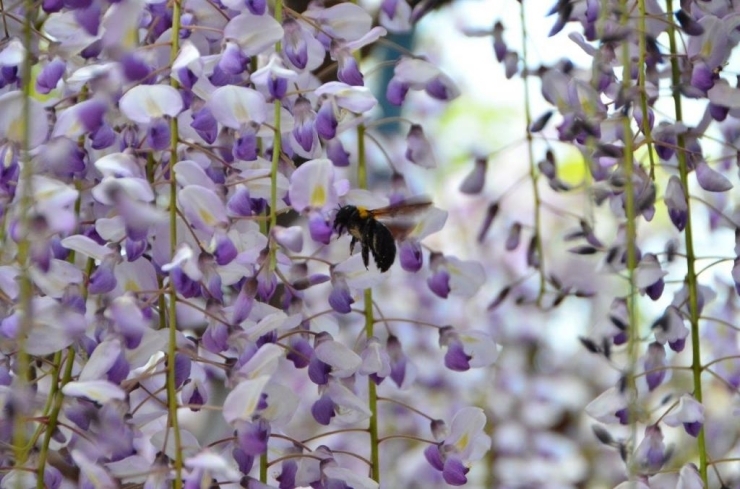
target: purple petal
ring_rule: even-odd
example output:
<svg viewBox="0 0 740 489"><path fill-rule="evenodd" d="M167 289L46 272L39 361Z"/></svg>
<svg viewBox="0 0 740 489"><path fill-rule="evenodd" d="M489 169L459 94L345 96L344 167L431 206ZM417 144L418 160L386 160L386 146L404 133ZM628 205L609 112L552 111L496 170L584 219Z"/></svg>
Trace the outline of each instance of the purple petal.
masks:
<svg viewBox="0 0 740 489"><path fill-rule="evenodd" d="M283 24L284 35L283 50L289 61L298 69L302 70L307 66L308 58L308 46L304 37L304 33L302 28L296 20L292 19L288 19Z"/></svg>
<svg viewBox="0 0 740 489"><path fill-rule="evenodd" d="M722 174L714 170L704 161L700 161L697 165L696 170L697 181L702 188L710 192L724 192L729 190L734 187L731 182Z"/></svg>
<svg viewBox="0 0 740 489"><path fill-rule="evenodd" d="M140 81L146 79L152 73L152 68L142 59L134 53L126 53L121 59L122 70L126 79L131 82Z"/></svg>
<svg viewBox="0 0 740 489"><path fill-rule="evenodd" d="M350 155L343 146L339 138L335 138L326 142L325 146L326 150L327 156L332 162L335 167L346 167L350 165Z"/></svg>
<svg viewBox="0 0 740 489"><path fill-rule="evenodd" d="M662 278L645 289L646 293L653 301L657 301L661 297L664 290L665 284L664 280Z"/></svg>
<svg viewBox="0 0 740 489"><path fill-rule="evenodd" d="M214 251L214 256L218 265L223 266L231 263L238 254L238 251L232 240L224 233L218 233L216 236L216 248Z"/></svg>
<svg viewBox="0 0 740 489"><path fill-rule="evenodd" d="M220 322L214 322L207 327L203 335L202 342L203 340L203 345L207 351L214 353L219 353L226 350L228 347L229 332L228 327Z"/></svg>
<svg viewBox="0 0 740 489"><path fill-rule="evenodd" d="M252 207L253 203L248 190L246 187L239 187L229 200L227 204L227 209L232 215L239 216L249 216L253 215L253 211Z"/></svg>
<svg viewBox="0 0 740 489"><path fill-rule="evenodd" d="M386 97L388 101L391 105L400 106L402 105L405 99L407 93L410 87L406 84L394 79L392 79L388 84L386 91Z"/></svg>
<svg viewBox="0 0 740 489"><path fill-rule="evenodd" d="M289 361L293 362L294 366L299 369L304 368L309 365L310 361L313 356L313 349L308 341L303 338L296 338L296 336L291 336L290 349L286 357Z"/></svg>
<svg viewBox="0 0 740 489"><path fill-rule="evenodd" d="M226 74L231 75L237 75L243 73L246 68L249 58L242 51L238 44L228 41L217 66Z"/></svg>
<svg viewBox="0 0 740 489"><path fill-rule="evenodd" d="M318 213L313 213L309 219L309 230L311 238L315 241L321 243L326 244L330 243L333 230L331 223Z"/></svg>
<svg viewBox="0 0 740 489"><path fill-rule="evenodd" d="M417 240L406 240L401 243L399 251L399 258L402 269L412 273L418 272L423 267L423 255L421 245Z"/></svg>
<svg viewBox="0 0 740 489"><path fill-rule="evenodd" d="M311 412L315 420L320 424L325 425L330 425L331 419L335 416L334 407L334 403L330 397L325 394L311 406Z"/></svg>
<svg viewBox="0 0 740 489"><path fill-rule="evenodd" d="M308 374L311 381L318 385L324 385L328 383L329 379L329 375L331 371L331 367L325 363L320 360L315 356L312 356L308 366Z"/></svg>
<svg viewBox="0 0 740 489"><path fill-rule="evenodd" d="M66 67L66 63L61 59L57 58L52 61L45 66L39 75L36 80L36 90L42 94L47 94L56 88L58 83L65 71Z"/></svg>
<svg viewBox="0 0 740 489"><path fill-rule="evenodd" d="M444 469L444 462L439 445L433 444L424 449L424 454L425 458L430 465L436 470L441 471Z"/></svg>
<svg viewBox="0 0 740 489"><path fill-rule="evenodd" d="M328 300L330 306L337 312L343 314L349 314L352 310L351 305L355 302L346 286L334 286L330 294Z"/></svg>
<svg viewBox="0 0 740 489"><path fill-rule="evenodd" d="M190 376L192 363L189 356L178 352L175 355L175 384L177 388L181 387L184 383Z"/></svg>
<svg viewBox="0 0 740 489"><path fill-rule="evenodd" d="M159 119L149 126L146 139L148 146L155 150L163 150L169 147L170 141L170 127L168 122L163 119Z"/></svg>
<svg viewBox="0 0 740 489"><path fill-rule="evenodd" d="M271 96L275 99L281 100L287 92L288 86L288 80L285 78L275 76L277 77L270 77L268 83L268 90Z"/></svg>
<svg viewBox="0 0 740 489"><path fill-rule="evenodd" d="M296 481L296 477L298 470L298 466L296 460L283 460L282 465L281 472L279 476L275 477L279 484L279 489L292 489L297 487Z"/></svg>
<svg viewBox="0 0 740 489"><path fill-rule="evenodd" d="M119 384L127 378L130 372L130 365L125 357L125 353L122 349L119 353L114 363L106 373L106 379L115 384Z"/></svg>
<svg viewBox="0 0 740 489"><path fill-rule="evenodd" d="M336 130L338 123L334 112L333 103L327 99L322 104L317 114L315 125L317 133L324 139L333 139L336 135Z"/></svg>
<svg viewBox="0 0 740 489"><path fill-rule="evenodd" d="M460 186L460 191L465 194L472 195L480 193L485 185L485 178L487 166L487 158L476 158L473 169L463 181Z"/></svg>
<svg viewBox="0 0 740 489"><path fill-rule="evenodd" d="M97 36L99 30L102 10L100 3L94 2L87 7L74 10L74 18L85 31L92 36Z"/></svg>
<svg viewBox="0 0 740 489"><path fill-rule="evenodd" d="M417 124L413 124L408 132L406 140L407 144L407 149L405 155L406 159L424 168L436 168L436 163L430 142L426 137L422 126Z"/></svg>
<svg viewBox="0 0 740 489"><path fill-rule="evenodd" d="M61 11L64 5L64 0L43 0L42 9L47 13L53 13Z"/></svg>
<svg viewBox="0 0 740 489"><path fill-rule="evenodd" d="M266 12L266 0L245 0L245 4L250 13L260 16Z"/></svg>
<svg viewBox="0 0 740 489"><path fill-rule="evenodd" d="M687 433L691 436L696 438L700 432L703 426L702 422L697 421L695 422L683 423L684 428Z"/></svg>
<svg viewBox="0 0 740 489"><path fill-rule="evenodd" d="M271 432L269 423L263 419L253 423L244 423L239 429L237 439L239 447L248 455L255 456L266 453L268 440Z"/></svg>
<svg viewBox="0 0 740 489"><path fill-rule="evenodd" d="M90 134L92 148L97 150L109 148L116 142L117 134L110 125L103 123L98 129L98 130Z"/></svg>
<svg viewBox="0 0 740 489"><path fill-rule="evenodd" d="M238 466L241 473L248 475L251 470L253 466L255 457L247 454L245 451L238 447L237 447L232 450L232 456L237 463Z"/></svg>
<svg viewBox="0 0 740 489"><path fill-rule="evenodd" d="M427 283L431 291L436 295L442 298L446 298L449 294L450 290L450 278L449 273L445 270L440 270L427 279Z"/></svg>
<svg viewBox="0 0 740 489"><path fill-rule="evenodd" d="M691 86L695 87L704 92L706 92L714 86L715 80L715 75L709 67L704 62L699 62L694 65L691 78Z"/></svg>
<svg viewBox="0 0 740 489"><path fill-rule="evenodd" d="M451 370L460 372L469 370L471 357L465 353L462 343L455 341L449 345L444 358L445 366Z"/></svg>
<svg viewBox="0 0 740 489"><path fill-rule="evenodd" d="M103 261L90 276L88 287L88 292L91 294L104 294L110 292L116 288L117 281L113 271L113 262Z"/></svg>
<svg viewBox="0 0 740 489"><path fill-rule="evenodd" d="M339 64L337 75L338 79L343 82L353 86L364 86L364 81L362 73L360 71L356 61L350 54L345 55L341 55L338 60Z"/></svg>
<svg viewBox="0 0 740 489"><path fill-rule="evenodd" d="M257 159L258 154L258 150L256 133L252 130L246 130L235 140L233 150L234 156L238 159L249 161L253 161Z"/></svg>
<svg viewBox="0 0 740 489"><path fill-rule="evenodd" d="M666 190L664 199L671 220L676 228L680 231L684 230L688 217L688 207L683 186L679 178L674 175L670 177Z"/></svg>
<svg viewBox="0 0 740 489"><path fill-rule="evenodd" d="M444 467L442 472L444 480L449 484L455 486L465 485L467 482L466 474L468 473L469 469L463 465L462 461L454 457L450 457L444 462Z"/></svg>
<svg viewBox="0 0 740 489"><path fill-rule="evenodd" d="M650 391L651 391L658 387L663 381L666 375L665 362L666 355L664 346L659 343L655 342L649 345L648 349L647 356L644 362L644 368L646 372L646 380Z"/></svg>

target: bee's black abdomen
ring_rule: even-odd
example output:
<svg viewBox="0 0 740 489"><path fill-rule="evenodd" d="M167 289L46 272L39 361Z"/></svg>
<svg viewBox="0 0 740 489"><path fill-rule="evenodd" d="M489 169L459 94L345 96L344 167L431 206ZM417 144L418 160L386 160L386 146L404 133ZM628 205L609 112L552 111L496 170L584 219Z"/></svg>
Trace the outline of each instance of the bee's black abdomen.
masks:
<svg viewBox="0 0 740 489"><path fill-rule="evenodd" d="M386 226L373 219L367 226L372 228L369 238L369 244L375 261L378 268L381 272L387 271L392 265L395 259L396 251L395 241L391 233Z"/></svg>

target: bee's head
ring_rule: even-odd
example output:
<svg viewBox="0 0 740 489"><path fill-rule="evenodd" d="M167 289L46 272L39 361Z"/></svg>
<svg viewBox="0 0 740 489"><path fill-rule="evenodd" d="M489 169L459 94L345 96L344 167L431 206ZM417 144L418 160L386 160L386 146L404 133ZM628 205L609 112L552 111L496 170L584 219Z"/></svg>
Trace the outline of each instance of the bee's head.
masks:
<svg viewBox="0 0 740 489"><path fill-rule="evenodd" d="M336 213L334 221L334 228L340 230L347 227L357 212L357 207L349 205L339 207Z"/></svg>

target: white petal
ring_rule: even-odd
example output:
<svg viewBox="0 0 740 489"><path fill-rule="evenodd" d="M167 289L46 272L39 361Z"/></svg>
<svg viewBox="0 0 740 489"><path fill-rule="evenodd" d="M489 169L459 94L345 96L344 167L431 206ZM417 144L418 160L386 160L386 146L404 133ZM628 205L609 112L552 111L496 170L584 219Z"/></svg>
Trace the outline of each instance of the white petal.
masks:
<svg viewBox="0 0 740 489"><path fill-rule="evenodd" d="M239 383L227 396L224 402L223 409L223 415L227 422L231 423L237 421L245 421L249 420L256 409L260 401L262 392L270 377L266 375L253 379L245 380Z"/></svg>
<svg viewBox="0 0 740 489"><path fill-rule="evenodd" d="M183 102L179 93L175 88L168 85L156 84L158 85L137 85L124 94L119 101L119 106L124 115L134 122L142 124L149 124L152 120L161 118L165 116L174 117L182 111L183 107Z"/></svg>
<svg viewBox="0 0 740 489"><path fill-rule="evenodd" d="M323 9L309 10L303 13L308 17L317 19L322 25L325 31L332 36L347 41L353 41L360 38L370 30L372 23L372 18L368 12L363 8L357 5L350 3L340 3L329 8Z"/></svg>
<svg viewBox="0 0 740 489"><path fill-rule="evenodd" d="M25 106L23 94L18 89L0 95L0 137L21 145L25 142L24 130L27 126L21 122L24 120ZM33 98L28 99L30 125L28 124L29 148L33 149L46 140L48 132L48 120L46 112L42 104Z"/></svg>
<svg viewBox="0 0 740 489"><path fill-rule="evenodd" d="M76 467L78 467L85 475L89 481L93 482L95 489L116 489L119 487L117 483L105 469L93 461L88 459L86 455L80 450L72 450L71 455Z"/></svg>
<svg viewBox="0 0 740 489"><path fill-rule="evenodd" d="M114 337L110 337L98 345L90 356L87 362L80 373L79 378L80 381L85 381L101 379L110 369L115 363L121 351L121 344L119 340Z"/></svg>
<svg viewBox="0 0 740 489"><path fill-rule="evenodd" d="M711 88L707 91L709 101L716 105L727 107L733 109L740 108L740 89L730 86L725 80L720 80Z"/></svg>
<svg viewBox="0 0 740 489"><path fill-rule="evenodd" d="M52 259L49 272L43 272L33 266L29 272L34 283L44 294L57 299L62 297L70 284L81 284L83 279L82 271L72 264L64 260Z"/></svg>
<svg viewBox="0 0 740 489"><path fill-rule="evenodd" d="M189 185L181 190L178 195L178 202L184 213L189 218L192 225L210 230L215 227L228 224L228 219L225 206L221 198L214 192L204 187L193 185Z"/></svg>
<svg viewBox="0 0 740 489"><path fill-rule="evenodd" d="M95 229L101 237L107 241L117 242L123 240L126 236L125 222L122 216L118 215L110 218L100 218L95 221Z"/></svg>
<svg viewBox="0 0 740 489"><path fill-rule="evenodd" d="M362 363L361 357L342 343L332 340L321 342L316 348L315 353L317 358L332 367L332 375L338 378L342 378L351 376L358 370Z"/></svg>
<svg viewBox="0 0 740 489"><path fill-rule="evenodd" d="M463 261L453 257L447 257L447 269L450 275L450 293L454 295L465 297L472 297L479 289L483 284L485 280L485 273L481 263L474 261Z"/></svg>
<svg viewBox="0 0 740 489"><path fill-rule="evenodd" d="M266 121L266 102L264 96L255 90L234 85L229 85L218 88L214 91L207 105L215 119L225 126L234 129L239 129L252 123L261 124Z"/></svg>
<svg viewBox="0 0 740 489"><path fill-rule="evenodd" d="M466 407L458 411L455 415L451 423L449 437L445 440L445 444L455 445L459 452L463 452L467 450L469 444L478 434L483 432L486 422L486 417L482 409L475 407Z"/></svg>
<svg viewBox="0 0 740 489"><path fill-rule="evenodd" d="M102 260L107 256L112 254L113 250L107 247L101 245L92 239L86 236L77 234L77 235L70 236L61 240L61 245L66 248L85 255L96 260Z"/></svg>
<svg viewBox="0 0 740 489"><path fill-rule="evenodd" d="M96 169L102 173L103 177L113 177L117 178L124 177L129 177L144 178L136 158L132 154L119 152L106 155L96 160L94 164Z"/></svg>
<svg viewBox="0 0 740 489"><path fill-rule="evenodd" d="M185 466L192 469L200 469L209 471L213 476L230 480L237 480L241 479L241 475L237 469L226 459L222 456L209 450L207 450L185 460Z"/></svg>
<svg viewBox="0 0 740 489"><path fill-rule="evenodd" d="M124 400L126 397L126 392L117 385L107 380L89 380L87 381L73 381L66 384L62 389L64 395L72 397L83 397L99 403L103 404L112 400Z"/></svg>
<svg viewBox="0 0 740 489"><path fill-rule="evenodd" d="M263 318L253 326L245 329L246 332L250 341L255 341L260 337L267 333L280 329L285 322L288 316L283 312L279 311ZM283 349L278 348L282 353Z"/></svg>
<svg viewBox="0 0 740 489"><path fill-rule="evenodd" d="M232 39L238 42L245 55L250 56L254 56L261 53L283 38L284 32L281 24L276 21L272 16L268 15L259 16L246 12L235 17L228 23L224 29L224 39Z"/></svg>
<svg viewBox="0 0 740 489"><path fill-rule="evenodd" d="M300 398L294 390L276 382L270 382L264 390L268 400L268 407L260 413L261 418L270 421L273 426L280 425L290 422L298 407Z"/></svg>
<svg viewBox="0 0 740 489"><path fill-rule="evenodd" d="M584 410L590 416L597 420L607 424L619 424L620 420L614 413L626 408L627 404L623 395L621 395L616 387L612 387L601 394L587 405Z"/></svg>
<svg viewBox="0 0 740 489"><path fill-rule="evenodd" d="M190 185L196 185L201 186L213 191L216 189L216 185L208 176L202 167L196 162L192 160L181 160L175 166L175 172L177 183L183 187Z"/></svg>
<svg viewBox="0 0 740 489"><path fill-rule="evenodd" d="M376 489L380 486L376 481L366 476L357 473L351 469L334 466L327 466L322 471L325 476L333 479L337 479L342 481L349 487L356 489Z"/></svg>
<svg viewBox="0 0 740 489"><path fill-rule="evenodd" d="M251 379L266 377L270 377L277 369L279 364L279 360L285 356L285 350L277 345L269 343L262 346L247 363L240 368L238 373Z"/></svg>
<svg viewBox="0 0 740 489"><path fill-rule="evenodd" d="M331 382L327 390L328 394L336 405L336 419L337 424L346 425L352 425L366 420L370 417L371 413L367 406L367 402L360 398L351 391L337 382Z"/></svg>
<svg viewBox="0 0 740 489"><path fill-rule="evenodd" d="M24 60L26 56L26 50L21 41L16 38L12 38L4 47L0 53L0 66L13 68L19 66Z"/></svg>

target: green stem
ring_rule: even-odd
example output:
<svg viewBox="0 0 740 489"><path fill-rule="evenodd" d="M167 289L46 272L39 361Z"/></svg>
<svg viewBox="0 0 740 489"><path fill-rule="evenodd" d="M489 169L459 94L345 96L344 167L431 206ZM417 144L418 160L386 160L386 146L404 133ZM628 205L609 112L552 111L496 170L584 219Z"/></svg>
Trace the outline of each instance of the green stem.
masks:
<svg viewBox="0 0 740 489"><path fill-rule="evenodd" d="M371 413L368 429L370 435L371 463L372 479L380 483L379 443L378 428L378 415L376 386L370 376L368 376L368 402ZM367 182L368 178L367 171L365 141L365 135L366 127L362 124L357 127L358 169L358 187L364 189L368 186ZM364 305L366 338L369 339L374 336L374 331L373 298L372 289L369 288L364 291Z"/></svg>
<svg viewBox="0 0 740 489"><path fill-rule="evenodd" d="M647 13L645 0L638 0L639 13L639 42L638 83L640 90L640 105L642 113L642 131L646 139L647 145L648 156L650 164L650 176L651 180L655 181L655 158L653 152L653 145L649 118L646 76L646 53L647 49L646 40L646 21Z"/></svg>
<svg viewBox="0 0 740 489"><path fill-rule="evenodd" d="M520 2L520 18L522 37L522 80L524 91L524 107L526 126L526 134L530 179L532 183L532 189L534 201L534 224L533 228L534 234L537 258L537 269L539 273L539 290L536 302L538 306L542 306L542 300L546 291L546 281L544 261L543 245L540 232L541 230L541 202L538 184L538 170L535 161L533 142L533 137L530 129L532 122L530 99L530 93L527 72L527 62L528 58L527 43L527 34L525 8L525 2Z"/></svg>
<svg viewBox="0 0 740 489"><path fill-rule="evenodd" d="M278 167L282 150L281 129L281 100L274 100L274 121L275 131L273 141L273 147L271 163L270 214L270 230L274 229L277 223L277 187ZM274 270L276 266L276 252L277 248L274 240L270 239L269 254L269 269ZM282 0L276 0L275 5L274 17L280 23L282 23L283 13L283 4ZM279 40L275 46L276 52L281 52L281 43Z"/></svg>
<svg viewBox="0 0 740 489"><path fill-rule="evenodd" d="M277 185L279 166L282 151L281 128L281 109L282 105L280 100L276 99L274 102L274 132L272 153L270 179L271 177L270 190L269 229L262 229L268 237L269 241L268 261L269 271L272 272L276 269L277 263L277 245L274 240L269 237L269 233L274 229L277 224L277 206L278 202L277 189ZM267 451L260 455L259 470L259 475L261 483L267 483L268 475L268 458ZM276 0L274 8L274 17L277 22L282 24L283 18L283 0ZM279 53L282 50L281 41L277 41L275 45L275 51Z"/></svg>
<svg viewBox="0 0 740 489"><path fill-rule="evenodd" d="M64 396L61 392L61 388L71 380L74 363L75 353L73 348L69 347L67 351L67 360L60 386L56 381L52 385L49 397L54 399L54 404L51 412L48 418L44 439L39 452L37 472L37 489L42 489L45 487L44 482L44 472L46 464L50 442L54 432L58 424L58 419L64 400ZM61 351L59 355L61 360Z"/></svg>
<svg viewBox="0 0 740 489"><path fill-rule="evenodd" d="M183 484L182 476L183 458L181 443L181 435L179 429L177 392L175 374L175 362L177 335L177 319L176 314L177 294L174 284L171 280L169 284L168 325L167 377L166 381L169 425L171 426L174 438L175 450L175 459L174 464L175 476L174 485L175 489L181 489ZM170 200L169 206L170 228L170 250L173 257L178 244L177 233L177 185L175 171L175 167L177 160L177 148L179 131L177 118L173 117L170 122L170 129L171 133L169 170ZM179 53L179 34L181 26L181 6L179 0L174 0L173 5L173 12L170 60L171 65ZM171 76L171 86L178 88L180 84Z"/></svg>
<svg viewBox="0 0 740 489"><path fill-rule="evenodd" d="M53 434L58 424L58 417L64 401L64 396L61 392L62 388L72 379L72 371L74 364L75 350L69 346L66 366L60 383L59 375L62 359L61 350L55 354L52 372L52 380L49 395L47 399L47 404L44 409L45 416L49 416L46 425L44 439L40 448L39 453L37 467L37 489L44 489L44 472L47 460L50 441ZM95 261L91 258L87 258L85 275L89 277L95 265ZM87 301L88 295L87 286L83 284L81 292L85 301ZM80 198L76 204L77 215L79 211ZM34 433L33 439L37 439L40 433ZM72 253L68 259L73 262Z"/></svg>
<svg viewBox="0 0 740 489"><path fill-rule="evenodd" d="M692 349L692 364L694 396L700 404L703 399L701 377L702 369L700 347L699 324L698 289L697 277L695 269L696 256L693 244L693 231L691 209L691 200L688 195L688 167L686 159L685 142L683 134L679 134L677 138L678 149L676 153L678 158L680 179L686 195L687 217L684 233L685 239L687 270L686 278L689 295L689 309ZM671 57L671 81L676 122L682 121L682 103L680 91L681 77L675 27L674 23L668 23L668 31ZM707 454L705 436L703 426L697 438L699 457L699 471L704 487L708 487L707 468ZM666 5L668 13L673 11L673 0L667 0Z"/></svg>
<svg viewBox="0 0 740 489"><path fill-rule="evenodd" d="M627 249L627 267L629 287L627 299L628 321L628 365L625 374L627 383L628 401L628 416L631 433L630 437L633 441L637 439L637 389L635 372L639 359L640 333L637 300L637 289L635 281L635 271L637 264L636 228L637 210L635 204L635 190L633 178L634 172L634 147L632 130L629 116L625 113L622 118L624 137L624 157L622 163L624 173L625 185L624 189L626 228L625 244ZM628 42L623 42L621 55L623 67L622 74L622 86L626 93L632 85L630 51ZM634 461L630 460L628 465L629 479L634 481L636 474ZM624 13L622 19L623 25L628 22L627 6L624 0L621 5Z"/></svg>
<svg viewBox="0 0 740 489"><path fill-rule="evenodd" d="M24 396L30 374L30 358L26 349L26 339L33 326L33 286L29 271L30 265L30 239L28 234L30 226L30 212L33 202L32 178L34 173L32 160L29 155L30 149L30 120L32 89L32 37L34 4L33 0L25 0L23 4L26 11L23 22L23 43L27 53L22 63L21 72L23 100L22 117L23 132L19 158L21 165L21 179L18 220L22 234L18 243L17 262L21 269L19 277L19 309L22 313L17 340L17 374L12 390ZM26 462L29 451L25 429L26 418L23 412L17 411L13 417L13 446L16 467L21 468Z"/></svg>

